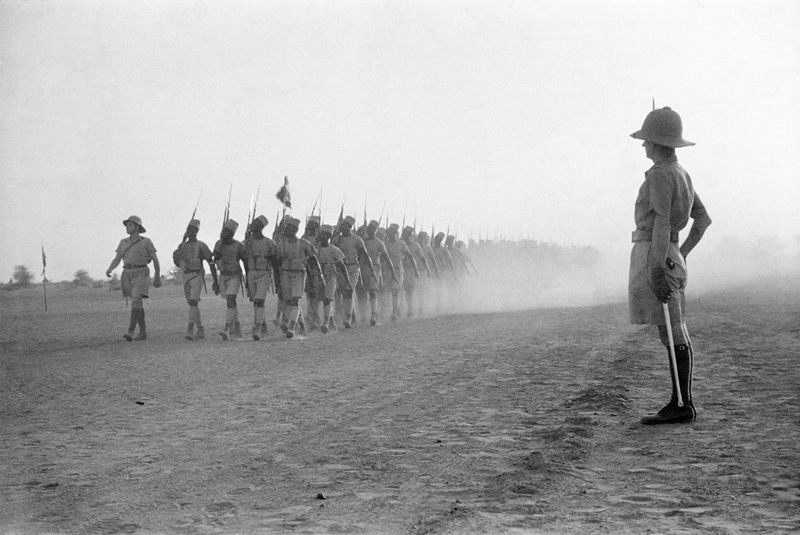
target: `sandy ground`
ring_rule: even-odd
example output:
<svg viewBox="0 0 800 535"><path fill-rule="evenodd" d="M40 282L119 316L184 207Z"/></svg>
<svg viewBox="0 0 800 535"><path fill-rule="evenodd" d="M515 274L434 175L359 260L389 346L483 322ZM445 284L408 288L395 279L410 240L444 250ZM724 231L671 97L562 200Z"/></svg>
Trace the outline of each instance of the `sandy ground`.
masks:
<svg viewBox="0 0 800 535"><path fill-rule="evenodd" d="M0 292L0 447L0 533L377 533L430 534L483 533L784 533L800 531L800 284L794 278L702 296L690 302L689 324L696 348L695 399L700 418L690 425L644 427L638 417L661 407L669 393L666 352L651 329L628 325L625 305L450 316L424 319L287 340L274 332L267 341L222 343L212 332L222 322L223 304L214 298L202 301L209 338L195 343L183 340L185 308L178 288L156 289L148 306L149 340L132 344L120 339L128 315L119 296L106 290L53 291L48 314L42 313L39 291Z"/></svg>

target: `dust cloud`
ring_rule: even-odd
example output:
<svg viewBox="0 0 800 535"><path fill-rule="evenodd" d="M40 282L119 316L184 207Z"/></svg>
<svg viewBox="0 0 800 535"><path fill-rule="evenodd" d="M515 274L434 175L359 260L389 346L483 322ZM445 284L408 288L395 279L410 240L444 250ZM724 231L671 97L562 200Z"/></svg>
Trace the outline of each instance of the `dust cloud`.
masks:
<svg viewBox="0 0 800 535"><path fill-rule="evenodd" d="M444 306L451 313L477 313L520 310L533 308L589 306L627 301L629 248L605 251L592 247L568 247L528 240L472 243L465 251L478 271L460 279ZM689 257L689 278L687 294L695 296L748 286L756 286L765 280L796 280L800 272L800 235L792 241L769 235L755 235L745 238L726 236L703 241Z"/></svg>

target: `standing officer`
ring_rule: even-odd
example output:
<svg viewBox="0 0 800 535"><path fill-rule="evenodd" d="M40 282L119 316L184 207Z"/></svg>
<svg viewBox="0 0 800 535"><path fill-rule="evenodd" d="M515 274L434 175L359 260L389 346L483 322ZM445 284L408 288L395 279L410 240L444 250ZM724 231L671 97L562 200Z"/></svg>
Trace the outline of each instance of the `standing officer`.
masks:
<svg viewBox="0 0 800 535"><path fill-rule="evenodd" d="M204 332L199 307L201 289L205 287L205 274L203 262L208 262L215 289L218 285L217 272L211 251L205 243L197 239L200 223L198 219L192 219L187 226L182 242L173 253L173 260L176 266L181 269L183 276L185 297L189 306L187 331L185 336L186 340L195 340L194 330L195 325L197 329L196 339L204 339Z"/></svg>
<svg viewBox="0 0 800 535"><path fill-rule="evenodd" d="M316 274L322 274L316 254L316 250L312 244L305 239L297 237L300 221L293 217L288 217L284 222L284 238L278 242L278 259L280 263L280 280L281 292L285 301L285 312L281 327L287 338L292 338L300 315L300 302L303 293L306 268L316 270Z"/></svg>
<svg viewBox="0 0 800 535"><path fill-rule="evenodd" d="M334 326L332 304L336 294L339 275L347 282L343 289L352 292L353 288L348 272L347 267L344 262L345 256L343 252L334 245L330 244L329 241L333 233L333 228L329 225L321 225L318 237L318 257L322 271L322 277L324 282L323 313L321 324L321 332L326 333Z"/></svg>
<svg viewBox="0 0 800 535"><path fill-rule="evenodd" d="M684 291L687 279L686 257L698 243L712 221L694 188L689 174L678 164L675 148L695 145L682 138L682 120L675 111L666 107L652 111L646 116L641 129L630 136L643 140L646 158L653 160L653 165L645 174L645 180L640 188L634 209L636 229L632 236L633 245L629 275L629 294L630 316L632 324L652 324L658 326L661 341L669 349L669 339L662 303L668 304L677 370L673 374L671 359L672 395L670 402L656 414L641 418L644 424L691 422L697 416L692 401L692 384L693 352L684 317L685 298ZM679 231L685 228L690 218L694 221L689 233L682 245L678 247ZM678 405L677 388L680 388L683 406Z"/></svg>
<svg viewBox="0 0 800 535"><path fill-rule="evenodd" d="M156 254L156 250L151 240L146 237L139 235L146 232L140 217L134 215L123 221L128 237L121 240L116 250L116 255L106 271L106 276L111 278L111 272L123 261L123 270L121 278L122 292L123 296L131 299L131 312L128 330L123 336L127 341L138 340L143 340L147 339L143 299L148 298L150 279L150 274L148 264L152 261L154 269L154 275L153 286L157 288L161 286L159 261ZM139 327L139 334L134 338L133 336L137 323Z"/></svg>
<svg viewBox="0 0 800 535"><path fill-rule="evenodd" d="M252 339L257 340L268 334L265 313L265 302L267 294L273 287L272 280L272 271L278 276L278 266L277 261L278 249L276 243L271 239L263 235L263 231L269 223L265 215L260 215L252 221L245 245L245 265L248 297L253 302L254 310L254 321L252 329Z"/></svg>
<svg viewBox="0 0 800 535"><path fill-rule="evenodd" d="M224 296L226 300L226 317L225 328L220 334L222 340L227 340L233 335L241 339L241 327L238 315L237 296L242 286L243 281L241 264L245 259L245 250L243 244L234 238L235 233L238 228L238 223L232 219L228 219L223 225L220 235L220 239L216 242L213 253L213 259L219 268L219 284L215 285L213 289L215 294Z"/></svg>
<svg viewBox="0 0 800 535"><path fill-rule="evenodd" d="M389 225L386 237L386 247L388 255L395 269L396 277L394 281L390 283L390 287L392 302L392 309L391 320L394 322L398 320L400 316L399 297L400 290L407 290L411 286L411 293L413 296L413 287L405 281L410 280L416 281L419 277L418 267L414 258L406 242L399 239L399 224L393 223ZM409 292L406 291L407 309L411 311L412 301L413 297L409 297ZM413 270L413 276L405 276L405 265L409 265Z"/></svg>
<svg viewBox="0 0 800 535"><path fill-rule="evenodd" d="M350 328L354 312L353 299L353 288L360 279L375 275L374 265L371 257L366 249L364 241L361 237L351 231L356 220L350 215L344 217L339 226L339 233L332 243L344 253L344 262L348 272L349 290L343 275L338 278L338 285L343 307L343 324L345 328ZM361 262L370 272L364 274L361 269Z"/></svg>

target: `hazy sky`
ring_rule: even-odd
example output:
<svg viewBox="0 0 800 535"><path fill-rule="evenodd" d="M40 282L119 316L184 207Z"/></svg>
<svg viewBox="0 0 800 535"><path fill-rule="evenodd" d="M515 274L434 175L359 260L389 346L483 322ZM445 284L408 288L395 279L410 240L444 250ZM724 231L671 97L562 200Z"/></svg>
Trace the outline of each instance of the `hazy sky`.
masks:
<svg viewBox="0 0 800 535"><path fill-rule="evenodd" d="M77 268L101 278L124 231L121 220L134 213L142 217L166 271L200 192L201 239L213 244L218 234L229 185L233 184L232 216L244 225L251 196L261 184L260 209L272 223L280 205L273 195L288 174L297 216L304 217L321 190L324 219L334 223L341 204L361 219L366 198L371 219L384 206L393 220L408 219L444 230L448 225L462 236L481 233L526 236L567 245L592 245L621 256L628 250L636 193L649 163L639 142L630 138L654 102L672 107L684 117L684 136L698 145L678 151L714 221L706 240L774 234L792 244L800 231L800 36L800 1L472 1L202 2L0 1L0 280L8 280L16 263L41 271L40 246L44 242L50 279L71 279Z"/></svg>

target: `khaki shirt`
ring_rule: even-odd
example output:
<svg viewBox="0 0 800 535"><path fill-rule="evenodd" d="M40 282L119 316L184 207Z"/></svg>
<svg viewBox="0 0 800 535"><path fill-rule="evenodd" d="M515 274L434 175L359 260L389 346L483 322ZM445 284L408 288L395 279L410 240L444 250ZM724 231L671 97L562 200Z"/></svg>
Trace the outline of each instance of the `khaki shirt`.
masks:
<svg viewBox="0 0 800 535"><path fill-rule="evenodd" d="M312 244L303 238L298 238L293 241L284 239L279 242L278 249L278 256L282 270L291 271L303 271L305 268L305 262L308 257L316 256L316 250Z"/></svg>
<svg viewBox="0 0 800 535"><path fill-rule="evenodd" d="M336 237L333 245L340 249L344 256L344 262L349 265L355 265L359 263L359 259L358 252L360 248L365 248L365 244L362 238L352 232L349 236L340 235Z"/></svg>
<svg viewBox="0 0 800 535"><path fill-rule="evenodd" d="M125 265L145 265L151 262L156 252L154 245L149 238L142 236L138 236L135 240L130 237L121 240L115 252L122 257L123 263L123 269Z"/></svg>
<svg viewBox="0 0 800 535"><path fill-rule="evenodd" d="M228 276L233 275L241 275L242 272L240 262L245 260L245 250L242 243L235 239L226 245L222 240L218 240L215 245L213 255L221 274Z"/></svg>
<svg viewBox="0 0 800 535"><path fill-rule="evenodd" d="M251 237L247 243L246 250L247 270L267 270L270 266L270 259L276 257L278 253L278 249L276 243L271 239L267 237L263 237L258 239Z"/></svg>
<svg viewBox="0 0 800 535"><path fill-rule="evenodd" d="M341 261L344 261L345 255L338 247L329 244L328 246L319 248L318 257L324 275L328 275L336 272L336 264Z"/></svg>
<svg viewBox="0 0 800 535"><path fill-rule="evenodd" d="M408 246L404 241L397 240L393 242L387 242L386 247L387 252L397 273L402 273L404 270L403 261L406 255L407 254L411 254Z"/></svg>
<svg viewBox="0 0 800 535"><path fill-rule="evenodd" d="M212 252L204 242L197 240L191 242L183 242L178 247L176 258L180 262L179 267L185 272L204 272L203 260L212 262Z"/></svg>
<svg viewBox="0 0 800 535"><path fill-rule="evenodd" d="M645 180L640 188L634 208L634 216L637 232L643 234L652 233L656 213L666 218L670 225L671 232L675 235L687 225L690 217L694 219L706 212L705 208L699 197L694 191L690 175L678 164L676 156L655 163L645 174Z"/></svg>

